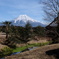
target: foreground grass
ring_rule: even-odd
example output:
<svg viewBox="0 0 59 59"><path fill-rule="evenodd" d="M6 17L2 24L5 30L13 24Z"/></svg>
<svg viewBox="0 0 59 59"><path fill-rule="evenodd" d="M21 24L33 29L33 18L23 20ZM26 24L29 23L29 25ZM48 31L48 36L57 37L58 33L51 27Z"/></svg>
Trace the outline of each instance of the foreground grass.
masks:
<svg viewBox="0 0 59 59"><path fill-rule="evenodd" d="M53 44L49 45L43 46L34 50L20 54L9 56L5 57L5 59L59 59L59 44Z"/></svg>
<svg viewBox="0 0 59 59"><path fill-rule="evenodd" d="M26 46L18 47L14 49L13 49L6 47L0 51L0 58L7 56L15 52L20 52L27 49L27 48L34 47L38 47L47 45L51 43L52 42L47 42L43 43L40 43L28 44Z"/></svg>
<svg viewBox="0 0 59 59"><path fill-rule="evenodd" d="M25 46L19 47L15 49L13 49L13 53L16 52L20 52L28 48L33 47L38 47L47 45L51 43L52 42L47 42L43 43L40 43L28 44Z"/></svg>

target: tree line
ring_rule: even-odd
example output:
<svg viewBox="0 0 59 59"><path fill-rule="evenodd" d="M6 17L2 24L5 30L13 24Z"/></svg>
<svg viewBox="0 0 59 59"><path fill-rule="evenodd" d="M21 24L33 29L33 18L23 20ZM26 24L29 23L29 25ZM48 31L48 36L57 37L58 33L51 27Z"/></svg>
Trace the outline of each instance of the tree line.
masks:
<svg viewBox="0 0 59 59"><path fill-rule="evenodd" d="M29 22L26 22L28 23L24 26L26 27L17 26L13 26L11 22L7 21L3 22L4 25L2 26L1 31L6 33L6 41L3 43L10 46L13 44L13 46L18 43L25 43L31 40L36 36L45 36L45 31L44 30L45 28L40 26L34 27L33 28Z"/></svg>

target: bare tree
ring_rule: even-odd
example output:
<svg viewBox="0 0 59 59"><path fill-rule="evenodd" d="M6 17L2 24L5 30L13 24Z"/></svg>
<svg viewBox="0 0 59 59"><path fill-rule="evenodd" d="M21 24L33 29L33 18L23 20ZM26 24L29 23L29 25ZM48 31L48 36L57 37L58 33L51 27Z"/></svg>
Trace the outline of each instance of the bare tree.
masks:
<svg viewBox="0 0 59 59"><path fill-rule="evenodd" d="M59 12L59 0L46 0L43 2L44 6L44 11L47 17L45 18L51 20L52 20L58 16Z"/></svg>
<svg viewBox="0 0 59 59"><path fill-rule="evenodd" d="M45 0L43 3L44 3L44 11L46 13L46 18L44 18L51 21L53 21L47 26L47 29L49 27L49 29L48 29L49 31L48 32L50 36L51 34L54 35L52 36L52 41L53 41L53 43L55 43L59 41L59 32L58 31L59 30L59 0ZM49 26L54 23L55 26L55 22L57 24L57 26L53 28L55 28L55 30L50 28ZM50 31L49 29L51 29ZM53 32L52 32L53 31Z"/></svg>

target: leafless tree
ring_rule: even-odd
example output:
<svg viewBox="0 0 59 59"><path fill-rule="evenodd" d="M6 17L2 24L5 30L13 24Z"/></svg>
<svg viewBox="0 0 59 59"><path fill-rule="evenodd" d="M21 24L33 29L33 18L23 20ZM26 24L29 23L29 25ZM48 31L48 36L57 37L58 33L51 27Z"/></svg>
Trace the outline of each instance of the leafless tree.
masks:
<svg viewBox="0 0 59 59"><path fill-rule="evenodd" d="M52 35L55 35L53 36L53 40L51 41L56 42L57 39L57 43L59 39L59 34L57 30L59 30L59 23L57 23L59 21L59 0L45 0L45 1L43 1L43 4L44 4L44 12L45 12L46 16L45 20L49 20L52 21L47 27L49 27L52 23L54 23L54 26L56 21L57 26L55 27L56 30L53 29L48 31L49 33L52 33ZM50 27L49 29L51 29ZM53 32L50 32L53 31ZM53 34L54 33L54 34ZM51 34L50 35L51 35Z"/></svg>
<svg viewBox="0 0 59 59"><path fill-rule="evenodd" d="M59 12L59 0L45 0L44 2L43 0L44 7L44 11L47 17L44 19L47 19L52 20L58 16Z"/></svg>

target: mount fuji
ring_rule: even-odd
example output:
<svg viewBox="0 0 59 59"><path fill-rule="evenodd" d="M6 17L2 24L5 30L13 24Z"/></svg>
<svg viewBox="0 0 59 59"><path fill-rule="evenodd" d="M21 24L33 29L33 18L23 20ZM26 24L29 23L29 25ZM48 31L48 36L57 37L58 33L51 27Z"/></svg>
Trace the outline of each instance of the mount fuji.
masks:
<svg viewBox="0 0 59 59"><path fill-rule="evenodd" d="M24 27L27 23L28 21L33 27L40 26L44 27L45 25L36 20L33 19L26 15L20 15L20 16L13 20L12 23L14 26L23 26Z"/></svg>

